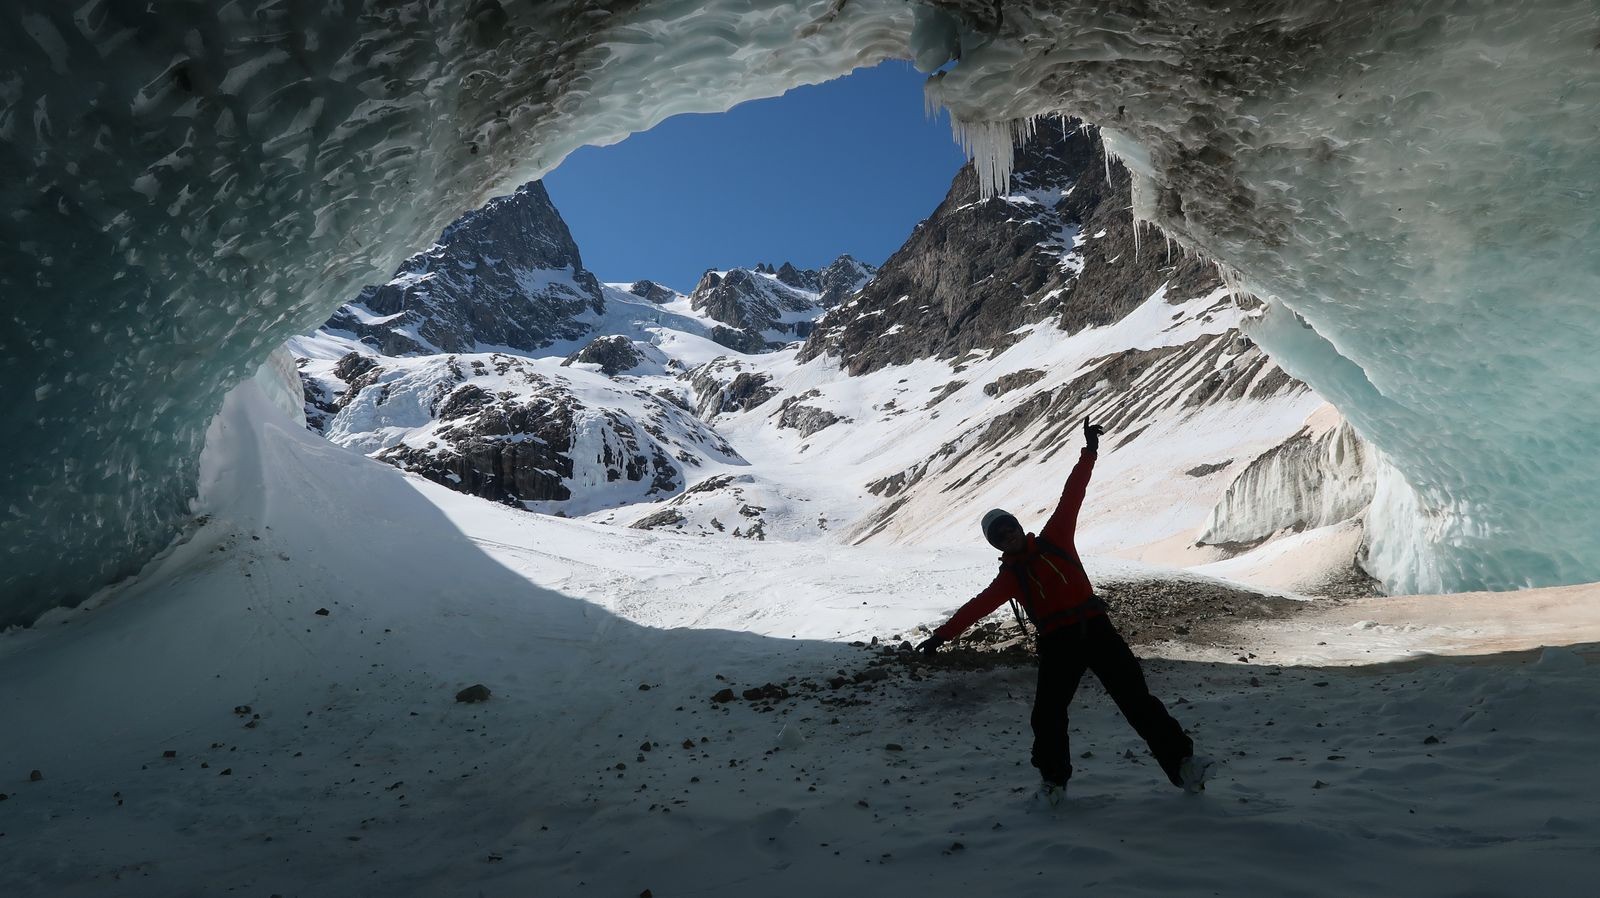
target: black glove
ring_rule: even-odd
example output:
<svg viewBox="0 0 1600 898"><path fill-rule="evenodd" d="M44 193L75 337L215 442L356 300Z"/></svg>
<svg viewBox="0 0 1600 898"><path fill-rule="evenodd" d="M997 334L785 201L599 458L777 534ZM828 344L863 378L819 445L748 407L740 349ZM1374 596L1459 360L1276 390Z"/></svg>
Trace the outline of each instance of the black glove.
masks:
<svg viewBox="0 0 1600 898"><path fill-rule="evenodd" d="M1104 432L1104 426L1096 424L1091 424L1087 415L1084 420L1083 429L1086 443L1086 447L1092 452L1098 453L1099 438Z"/></svg>
<svg viewBox="0 0 1600 898"><path fill-rule="evenodd" d="M928 655L932 655L936 653L940 646L944 645L947 640L943 637L935 634L917 646L916 650L921 653Z"/></svg>

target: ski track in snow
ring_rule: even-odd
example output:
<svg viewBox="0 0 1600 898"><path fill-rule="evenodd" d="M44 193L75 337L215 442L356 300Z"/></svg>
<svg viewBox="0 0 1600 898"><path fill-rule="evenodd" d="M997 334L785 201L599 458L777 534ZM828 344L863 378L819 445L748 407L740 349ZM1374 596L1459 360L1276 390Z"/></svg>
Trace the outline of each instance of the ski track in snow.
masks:
<svg viewBox="0 0 1600 898"><path fill-rule="evenodd" d="M257 387L247 382L213 425L204 471L206 520L137 578L83 608L0 638L0 793L0 895L212 895L754 895L878 894L1469 895L1575 894L1595 869L1600 810L1593 760L1600 669L1576 650L1339 668L1165 658L1146 665L1153 688L1222 765L1206 795L1186 796L1168 786L1091 677L1073 707L1075 777L1068 802L1052 814L1033 807L1027 753L1031 668L930 669L833 691L827 678L863 671L880 650L847 645L851 637L903 635L941 619L990 573L978 552L700 539L528 515L460 496L334 446L277 418ZM1569 614L1569 641L1595 640L1594 589L1577 588L1537 606L1541 616ZM709 695L792 679L788 701L713 703ZM1323 661L1359 662L1360 638L1332 639ZM495 692L488 704L455 704L454 691L480 681ZM1410 653L1405 630L1391 626L1382 661ZM1285 662L1314 642L1306 632L1279 641Z"/></svg>

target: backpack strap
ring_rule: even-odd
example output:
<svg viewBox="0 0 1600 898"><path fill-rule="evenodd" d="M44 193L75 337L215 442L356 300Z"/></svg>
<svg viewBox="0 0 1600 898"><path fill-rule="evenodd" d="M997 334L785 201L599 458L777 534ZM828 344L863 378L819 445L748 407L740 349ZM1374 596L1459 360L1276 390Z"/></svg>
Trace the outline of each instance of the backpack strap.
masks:
<svg viewBox="0 0 1600 898"><path fill-rule="evenodd" d="M1001 570L1010 572L1018 583L1021 594L1021 608L1016 597L1011 600L1011 607L1022 631L1026 637L1028 630L1023 614L1025 609L1030 619L1033 613L1032 608L1032 594L1028 581L1025 565L1018 563L1002 563Z"/></svg>

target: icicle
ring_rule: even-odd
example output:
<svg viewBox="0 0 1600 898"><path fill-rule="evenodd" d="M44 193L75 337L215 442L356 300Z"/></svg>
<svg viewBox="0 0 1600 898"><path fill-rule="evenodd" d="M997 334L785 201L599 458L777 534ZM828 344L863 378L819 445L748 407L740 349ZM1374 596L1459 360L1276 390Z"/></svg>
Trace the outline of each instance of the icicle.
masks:
<svg viewBox="0 0 1600 898"><path fill-rule="evenodd" d="M1240 274L1229 266L1221 262L1214 262L1220 276L1228 293L1230 301L1236 306L1247 309L1261 304L1262 300L1251 290L1246 287Z"/></svg>
<svg viewBox="0 0 1600 898"><path fill-rule="evenodd" d="M1014 148L1016 144L1030 140L1036 132L1038 116L1029 116L1021 120L999 121L964 122L951 111L951 124L953 137L973 164L979 180L980 198L985 200L1009 190L1014 160Z"/></svg>
<svg viewBox="0 0 1600 898"><path fill-rule="evenodd" d="M1229 268L1220 262L1215 262L1214 264L1228 294L1230 301L1237 304L1237 289Z"/></svg>

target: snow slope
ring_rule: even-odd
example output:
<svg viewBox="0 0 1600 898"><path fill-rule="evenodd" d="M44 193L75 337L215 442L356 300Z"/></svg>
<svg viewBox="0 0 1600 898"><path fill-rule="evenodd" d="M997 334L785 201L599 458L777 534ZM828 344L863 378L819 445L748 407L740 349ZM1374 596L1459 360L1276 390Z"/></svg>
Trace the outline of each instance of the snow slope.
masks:
<svg viewBox="0 0 1600 898"><path fill-rule="evenodd" d="M1593 760L1600 668L1561 648L1532 659L1481 657L1420 667L1318 668L1219 660L1150 662L1151 684L1224 767L1204 797L1185 797L1166 785L1094 683L1086 683L1074 711L1078 773L1068 805L1052 816L1030 807L1025 725L1029 669L915 667L838 640L873 632L886 638L941 619L983 575L979 553L737 542L615 529L515 512L444 490L322 440L287 418L252 380L233 391L208 434L202 493L187 535L133 581L0 639L0 847L0 893L10 896L265 894L300 895L816 895L819 891L896 896L1057 893L1211 895L1574 895L1590 882L1600 810ZM790 699L710 703L714 691L784 684ZM477 682L494 690L487 705L455 704L454 691ZM879 660L890 675L834 691L827 678L868 673ZM1592 616L1558 641L1600 641Z"/></svg>
<svg viewBox="0 0 1600 898"><path fill-rule="evenodd" d="M794 495L812 498L831 519L857 525L837 535L847 539L915 545L973 545L978 517L990 507L1008 507L1029 524L1046 516L1082 443L1076 427L1084 413L1115 422L1097 464L1097 489L1086 501L1079 544L1090 551L1171 564L1177 557L1167 544L1190 545L1229 481L1258 455L1292 434L1323 401L1308 391L1187 404L1206 374L1230 368L1235 354L1190 361L1165 379L1128 385L1092 384L1077 404L1040 414L1037 401L1079 379L1099 361L1116 353L1187 345L1231 331L1241 313L1211 294L1173 305L1160 289L1117 324L1065 334L1047 323L1028 328L1018 341L999 353L974 355L951 361L927 359L848 377L829 356L798 363L790 351L740 359L745 370L767 374L779 395L750 410L720 415L714 425L760 471ZM848 420L808 436L773 425L771 420L788 396ZM984 389L1017 371L1038 373L1029 387L996 395ZM869 489L869 485L900 474L914 486L902 496ZM1218 552L1184 554L1183 564L1216 560ZM1000 436L990 434L1013 419L1021 421ZM1185 473L1204 464L1212 467L1201 477ZM1349 554L1329 566L1349 563Z"/></svg>

